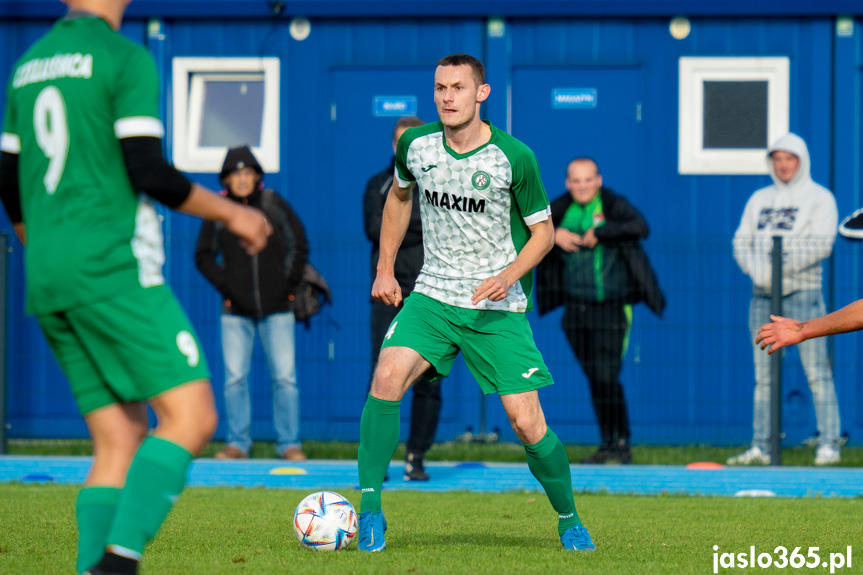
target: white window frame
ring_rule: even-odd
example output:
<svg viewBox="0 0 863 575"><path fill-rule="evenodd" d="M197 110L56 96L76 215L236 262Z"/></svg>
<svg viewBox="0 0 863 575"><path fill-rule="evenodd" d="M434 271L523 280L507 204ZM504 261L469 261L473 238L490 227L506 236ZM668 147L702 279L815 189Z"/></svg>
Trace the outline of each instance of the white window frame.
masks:
<svg viewBox="0 0 863 575"><path fill-rule="evenodd" d="M260 147L251 147L266 174L280 172L280 105L280 62L278 57L254 58L212 57L174 57L173 62L173 95L172 158L174 164L179 170L195 173L219 173L226 154L228 147L205 147L196 145L200 138L203 109L203 89L205 81L213 80L262 79L264 83L264 104L261 143Z"/></svg>
<svg viewBox="0 0 863 575"><path fill-rule="evenodd" d="M786 57L681 57L679 61L679 127L678 170L680 174L701 174L708 175L735 174L744 175L768 173L766 154L767 149L707 149L703 148L704 102L704 82L709 81L768 81L767 147L789 131L790 60Z"/></svg>

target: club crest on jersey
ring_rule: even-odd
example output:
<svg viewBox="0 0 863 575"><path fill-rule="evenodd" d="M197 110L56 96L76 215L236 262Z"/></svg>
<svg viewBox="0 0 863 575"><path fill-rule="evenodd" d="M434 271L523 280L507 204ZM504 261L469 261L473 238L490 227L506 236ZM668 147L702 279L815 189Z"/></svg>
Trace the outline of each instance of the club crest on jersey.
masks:
<svg viewBox="0 0 863 575"><path fill-rule="evenodd" d="M484 190L488 188L491 182L491 177L487 172L481 171L477 171L472 177L471 181L474 187L479 190Z"/></svg>

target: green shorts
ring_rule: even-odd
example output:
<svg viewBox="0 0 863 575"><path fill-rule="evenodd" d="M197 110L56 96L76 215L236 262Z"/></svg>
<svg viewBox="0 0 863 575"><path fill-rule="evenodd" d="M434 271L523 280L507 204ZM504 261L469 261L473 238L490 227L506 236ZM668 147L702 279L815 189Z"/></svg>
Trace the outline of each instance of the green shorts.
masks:
<svg viewBox="0 0 863 575"><path fill-rule="evenodd" d="M413 349L430 362L435 373L430 376L432 380L448 376L459 350L463 354L465 362L485 394L497 393L503 395L535 390L554 383L535 342L526 314L500 311L466 309L445 304L415 291L404 302L403 307L391 324L381 347L399 346Z"/></svg>
<svg viewBox="0 0 863 575"><path fill-rule="evenodd" d="M169 288L162 285L137 290L106 301L64 312L39 316L38 320L53 352L69 381L80 412L85 415L96 409L115 403L145 401L165 391L194 380L209 379L209 371L196 335L188 319Z"/></svg>

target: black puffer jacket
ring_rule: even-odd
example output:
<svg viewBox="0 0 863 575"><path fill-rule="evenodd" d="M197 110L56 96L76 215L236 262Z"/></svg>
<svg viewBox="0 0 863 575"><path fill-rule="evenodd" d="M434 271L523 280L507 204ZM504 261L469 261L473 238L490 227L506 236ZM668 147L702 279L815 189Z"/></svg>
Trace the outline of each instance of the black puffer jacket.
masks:
<svg viewBox="0 0 863 575"><path fill-rule="evenodd" d="M273 191L258 189L248 196L241 198L227 192L227 197L235 201L259 208L265 213L275 228L264 251L250 257L239 244L239 238L228 231L222 223L206 222L202 226L195 255L196 265L201 272L218 290L224 298L223 313L259 318L275 313L290 311L290 296L300 281L308 255L308 246L304 229L298 217L286 201Z"/></svg>
<svg viewBox="0 0 863 575"><path fill-rule="evenodd" d="M634 284L626 303L637 303L643 301L656 315L661 316L666 306L666 300L654 271L638 239L647 236L647 227L642 217L626 199L615 194L610 190L602 188L600 192L606 224L595 229L595 234L599 243L615 243L619 248ZM555 245L551 252L537 266L536 284L537 309L541 316L563 304L566 297L564 286L564 265L563 250ZM568 191L551 203L552 218L555 228L559 226L567 210L573 201ZM633 229L615 224L621 222L637 222Z"/></svg>

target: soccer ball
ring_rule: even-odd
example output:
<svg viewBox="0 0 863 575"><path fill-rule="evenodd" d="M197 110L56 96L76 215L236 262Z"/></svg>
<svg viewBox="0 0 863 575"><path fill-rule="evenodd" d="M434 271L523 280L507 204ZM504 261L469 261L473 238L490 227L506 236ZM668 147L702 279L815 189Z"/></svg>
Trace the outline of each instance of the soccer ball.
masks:
<svg viewBox="0 0 863 575"><path fill-rule="evenodd" d="M297 507L294 516L294 530L300 544L306 548L321 551L336 551L348 547L356 535L358 527L358 520L356 512L350 502L342 496L336 493L328 491L321 491L309 495L303 499Z"/></svg>

